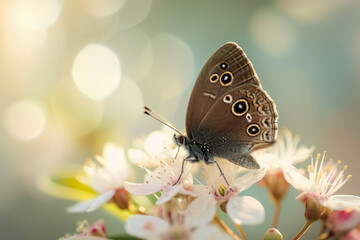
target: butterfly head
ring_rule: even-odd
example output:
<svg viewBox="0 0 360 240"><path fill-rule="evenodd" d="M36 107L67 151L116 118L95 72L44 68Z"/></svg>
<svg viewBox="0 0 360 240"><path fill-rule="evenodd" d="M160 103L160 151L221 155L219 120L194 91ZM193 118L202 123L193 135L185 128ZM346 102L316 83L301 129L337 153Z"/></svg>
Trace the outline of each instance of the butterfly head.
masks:
<svg viewBox="0 0 360 240"><path fill-rule="evenodd" d="M175 142L178 146L187 145L188 141L188 139L184 136L179 134L179 135L174 134L174 138Z"/></svg>

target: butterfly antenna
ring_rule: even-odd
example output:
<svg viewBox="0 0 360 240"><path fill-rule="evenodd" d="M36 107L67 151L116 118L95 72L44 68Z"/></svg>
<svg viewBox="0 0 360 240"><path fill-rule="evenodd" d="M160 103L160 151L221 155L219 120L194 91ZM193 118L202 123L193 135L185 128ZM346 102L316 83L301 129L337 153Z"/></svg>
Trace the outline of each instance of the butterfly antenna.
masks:
<svg viewBox="0 0 360 240"><path fill-rule="evenodd" d="M149 108L150 107L144 106L144 113L148 115L156 120L172 129L178 133L182 136L183 136L183 134L162 117L158 114Z"/></svg>
<svg viewBox="0 0 360 240"><path fill-rule="evenodd" d="M149 107L145 105L144 108L144 110L149 112L156 116L158 117L156 118L158 118L164 122L168 122L170 121L166 121L168 120L166 119L159 114ZM168 124L171 125L170 123ZM173 127L175 128L174 125Z"/></svg>

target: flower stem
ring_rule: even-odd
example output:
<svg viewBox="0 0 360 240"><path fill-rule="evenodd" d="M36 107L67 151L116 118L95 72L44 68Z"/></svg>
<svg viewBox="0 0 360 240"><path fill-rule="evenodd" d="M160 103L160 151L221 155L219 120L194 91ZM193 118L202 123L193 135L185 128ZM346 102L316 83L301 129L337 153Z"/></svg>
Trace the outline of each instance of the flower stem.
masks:
<svg viewBox="0 0 360 240"><path fill-rule="evenodd" d="M325 223L324 222L323 220L322 223L321 229L319 235L320 236L324 235L325 232L327 228Z"/></svg>
<svg viewBox="0 0 360 240"><path fill-rule="evenodd" d="M244 240L248 240L247 239L245 235L245 233L240 224L235 224L241 236Z"/></svg>
<svg viewBox="0 0 360 240"><path fill-rule="evenodd" d="M274 204L275 208L273 220L272 225L273 228L277 228L279 222L281 209L282 205L282 201L274 201Z"/></svg>
<svg viewBox="0 0 360 240"><path fill-rule="evenodd" d="M313 222L314 221L307 221L299 232L293 239L293 240L297 240L300 239L303 234L307 231Z"/></svg>
<svg viewBox="0 0 360 240"><path fill-rule="evenodd" d="M215 223L216 223L225 231L235 240L241 240L241 238L234 233L230 228L218 215L217 213L214 219Z"/></svg>

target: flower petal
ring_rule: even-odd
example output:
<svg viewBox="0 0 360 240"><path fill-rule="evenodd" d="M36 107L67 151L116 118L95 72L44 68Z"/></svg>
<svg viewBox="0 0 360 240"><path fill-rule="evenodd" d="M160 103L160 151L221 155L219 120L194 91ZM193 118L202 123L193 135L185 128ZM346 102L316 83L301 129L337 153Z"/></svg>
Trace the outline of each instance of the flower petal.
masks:
<svg viewBox="0 0 360 240"><path fill-rule="evenodd" d="M208 194L197 198L191 202L191 203L188 207L185 213L185 226L190 229L190 228L195 227L202 226L207 224L214 218L217 208L216 206L217 202L212 195Z"/></svg>
<svg viewBox="0 0 360 240"><path fill-rule="evenodd" d="M126 190L130 193L134 195L147 195L155 193L162 189L162 185L158 184L137 183L126 182L125 183L124 185Z"/></svg>
<svg viewBox="0 0 360 240"><path fill-rule="evenodd" d="M87 212L87 208L88 210L92 204L92 202L95 200L93 199L90 200L79 202L67 208L67 212L74 213Z"/></svg>
<svg viewBox="0 0 360 240"><path fill-rule="evenodd" d="M256 160L260 165L260 166L265 168L268 169L272 168L273 165L277 163L279 157L275 154L271 153L264 153L264 151L260 150L258 150L251 154Z"/></svg>
<svg viewBox="0 0 360 240"><path fill-rule="evenodd" d="M147 155L144 151L133 148L130 148L128 151L128 158L135 164L139 166L145 166L143 167L153 168L159 165L159 159L154 160Z"/></svg>
<svg viewBox="0 0 360 240"><path fill-rule="evenodd" d="M334 195L325 200L320 200L321 204L333 210L344 210L350 207L359 207L360 205L360 198L359 196L349 195Z"/></svg>
<svg viewBox="0 0 360 240"><path fill-rule="evenodd" d="M288 166L284 166L283 171L285 178L287 181L289 183L295 188L302 191L307 191L307 192L311 190L311 184L308 178L307 178L302 174L300 170L295 167L291 165L286 165Z"/></svg>
<svg viewBox="0 0 360 240"><path fill-rule="evenodd" d="M104 166L107 170L108 171L114 174L120 173L124 174L121 176L125 178L125 177L129 172L129 168L126 159L124 151L121 147L117 147L115 144L111 143L106 143L104 146L103 153L103 157L106 161L105 166Z"/></svg>
<svg viewBox="0 0 360 240"><path fill-rule="evenodd" d="M302 146L297 150L297 151L293 158L291 162L292 165L302 162L308 158L314 150L316 148L313 146L309 148Z"/></svg>
<svg viewBox="0 0 360 240"><path fill-rule="evenodd" d="M208 225L201 227L198 228L192 233L191 238L193 240L203 239L212 240L216 240L220 239L225 240L230 240L232 239L229 235L225 233L216 225L215 225L211 224L213 225Z"/></svg>
<svg viewBox="0 0 360 240"><path fill-rule="evenodd" d="M156 202L156 204L162 204L168 201L169 200L178 193L179 193L182 187L180 184L176 184L178 185L168 187L163 190L162 191L160 198Z"/></svg>
<svg viewBox="0 0 360 240"><path fill-rule="evenodd" d="M327 218L326 223L327 227L331 229L331 231L336 233L341 232L348 232L355 228L360 224L360 213L359 209L355 209L347 208L346 210L336 211L332 211Z"/></svg>
<svg viewBox="0 0 360 240"><path fill-rule="evenodd" d="M150 239L151 236L156 236L169 229L170 227L169 223L160 218L154 216L146 215L133 215L126 221L125 226L125 231L129 234L136 237L141 238Z"/></svg>
<svg viewBox="0 0 360 240"><path fill-rule="evenodd" d="M266 172L266 169L264 168L260 168L260 169L252 171L249 173L236 179L234 183L235 187L237 188L237 192L241 192L247 189L257 182L263 178Z"/></svg>
<svg viewBox="0 0 360 240"><path fill-rule="evenodd" d="M91 200L86 201L77 203L67 208L67 211L72 213L87 212L91 212L102 206L103 204L107 202L114 196L115 192L115 190L110 190L106 192Z"/></svg>
<svg viewBox="0 0 360 240"><path fill-rule="evenodd" d="M259 224L264 221L265 213L264 208L260 202L254 198L249 196L237 197L239 196L232 196L229 200L226 206L226 209L229 216L236 224L251 225Z"/></svg>

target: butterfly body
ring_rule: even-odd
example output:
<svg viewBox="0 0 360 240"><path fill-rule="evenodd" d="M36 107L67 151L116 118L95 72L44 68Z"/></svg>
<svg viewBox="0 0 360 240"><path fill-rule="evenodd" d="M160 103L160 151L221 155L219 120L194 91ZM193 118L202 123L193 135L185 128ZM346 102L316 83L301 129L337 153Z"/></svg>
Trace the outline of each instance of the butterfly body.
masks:
<svg viewBox="0 0 360 240"><path fill-rule="evenodd" d="M186 130L187 136L177 142L184 145L189 152L189 156L184 160L195 162L202 160L209 164L216 162L215 158L224 158L240 166L251 169L256 169L260 167L254 158L249 154L253 148L269 145L275 142L277 134L277 113L275 104L268 94L262 88L260 82L251 63L242 49L235 43L229 42L218 49L207 61L200 72L190 97L186 117Z"/></svg>
<svg viewBox="0 0 360 240"><path fill-rule="evenodd" d="M180 180L182 174L185 161L197 162L203 160L208 164L216 163L226 183L226 179L215 158L224 158L237 165L251 169L257 169L261 167L249 153L256 148L265 147L275 142L277 135L277 120L278 116L275 103L262 88L260 81L251 63L242 49L236 43L230 42L217 49L207 61L201 70L193 88L186 113L186 135L174 136L177 143L186 147L190 155L183 160L181 173L175 184Z"/></svg>

